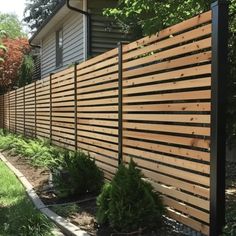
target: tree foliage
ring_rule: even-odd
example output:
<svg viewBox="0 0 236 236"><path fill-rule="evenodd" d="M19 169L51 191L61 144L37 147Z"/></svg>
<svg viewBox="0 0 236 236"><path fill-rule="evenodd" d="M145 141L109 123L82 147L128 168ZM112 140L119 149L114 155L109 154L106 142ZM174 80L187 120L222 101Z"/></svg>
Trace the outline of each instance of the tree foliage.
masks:
<svg viewBox="0 0 236 236"><path fill-rule="evenodd" d="M21 23L17 17L16 15L12 14L4 13L0 13L0 29L5 31L7 36L10 38L12 38L25 37L26 35L23 30L22 24Z"/></svg>
<svg viewBox="0 0 236 236"><path fill-rule="evenodd" d="M195 15L201 13L209 8L211 0L174 0L163 0L159 1L147 0L119 0L116 8L106 9L104 13L109 16L113 16L118 21L125 31L128 31L137 36L145 35L149 35L155 33L164 28L182 21Z"/></svg>
<svg viewBox="0 0 236 236"><path fill-rule="evenodd" d="M3 37L2 42L7 49L7 52L0 52L0 58L2 58L5 60L1 63L0 72L0 77L3 82L5 86L11 86L15 84L19 77L19 72L23 61L24 55L28 53L30 48L28 42L29 41L25 38L18 38L14 39L8 38L4 38Z"/></svg>
<svg viewBox="0 0 236 236"><path fill-rule="evenodd" d="M39 27L43 22L52 12L56 5L62 1L60 0L27 0L26 7L24 11L24 18L23 20L27 23L31 30L32 31L34 31L38 29Z"/></svg>

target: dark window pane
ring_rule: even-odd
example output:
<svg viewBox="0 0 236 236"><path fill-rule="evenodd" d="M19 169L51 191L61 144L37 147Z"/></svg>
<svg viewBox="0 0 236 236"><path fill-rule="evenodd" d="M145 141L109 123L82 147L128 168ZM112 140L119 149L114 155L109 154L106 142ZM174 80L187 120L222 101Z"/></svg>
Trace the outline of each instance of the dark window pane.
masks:
<svg viewBox="0 0 236 236"><path fill-rule="evenodd" d="M56 67L62 66L63 58L63 34L62 30L60 30L56 32Z"/></svg>

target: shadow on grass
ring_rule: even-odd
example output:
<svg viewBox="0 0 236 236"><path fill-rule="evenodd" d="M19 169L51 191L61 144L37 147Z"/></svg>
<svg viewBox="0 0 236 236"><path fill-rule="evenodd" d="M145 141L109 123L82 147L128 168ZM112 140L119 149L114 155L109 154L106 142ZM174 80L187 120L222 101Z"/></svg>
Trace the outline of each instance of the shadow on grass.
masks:
<svg viewBox="0 0 236 236"><path fill-rule="evenodd" d="M14 203L10 205L6 206L0 206L0 235L5 236L17 235L22 236L47 236L52 235L51 232L52 225L48 222L47 218L34 208L32 204L29 199L28 200L26 196L20 199L19 199ZM1 194L0 198L3 196Z"/></svg>

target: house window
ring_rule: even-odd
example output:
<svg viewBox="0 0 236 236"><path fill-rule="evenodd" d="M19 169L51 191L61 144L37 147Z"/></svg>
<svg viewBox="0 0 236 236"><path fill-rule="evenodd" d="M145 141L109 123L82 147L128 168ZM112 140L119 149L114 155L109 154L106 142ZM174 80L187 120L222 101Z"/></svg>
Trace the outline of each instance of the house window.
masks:
<svg viewBox="0 0 236 236"><path fill-rule="evenodd" d="M56 67L58 67L62 66L63 60L63 34L62 29L61 29L57 31L56 34Z"/></svg>

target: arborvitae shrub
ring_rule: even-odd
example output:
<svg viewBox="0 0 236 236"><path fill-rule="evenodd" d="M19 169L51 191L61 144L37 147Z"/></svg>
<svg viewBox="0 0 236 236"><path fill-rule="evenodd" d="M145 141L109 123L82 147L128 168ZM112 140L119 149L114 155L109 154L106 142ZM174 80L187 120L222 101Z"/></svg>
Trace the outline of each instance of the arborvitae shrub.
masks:
<svg viewBox="0 0 236 236"><path fill-rule="evenodd" d="M98 194L101 190L103 183L104 179L102 171L97 167L94 160L93 160L87 155L83 152L80 151L76 152L65 151L64 156L64 160L63 164L58 171L53 174L55 186L59 195L62 197L82 195L87 193L94 194Z"/></svg>
<svg viewBox="0 0 236 236"><path fill-rule="evenodd" d="M101 194L98 196L97 201L97 205L98 207L96 215L97 217L97 222L100 224L104 224L108 223L109 205L111 194L111 189L112 185L109 183L107 183L103 186Z"/></svg>
<svg viewBox="0 0 236 236"><path fill-rule="evenodd" d="M109 186L104 187L102 192L97 201L98 209L97 219L100 224L108 222L112 228L120 232L129 232L141 229L155 229L161 226L162 222L162 217L165 211L160 197L153 191L153 187L142 179L144 177L136 167L135 163L131 161L128 167L121 165Z"/></svg>

